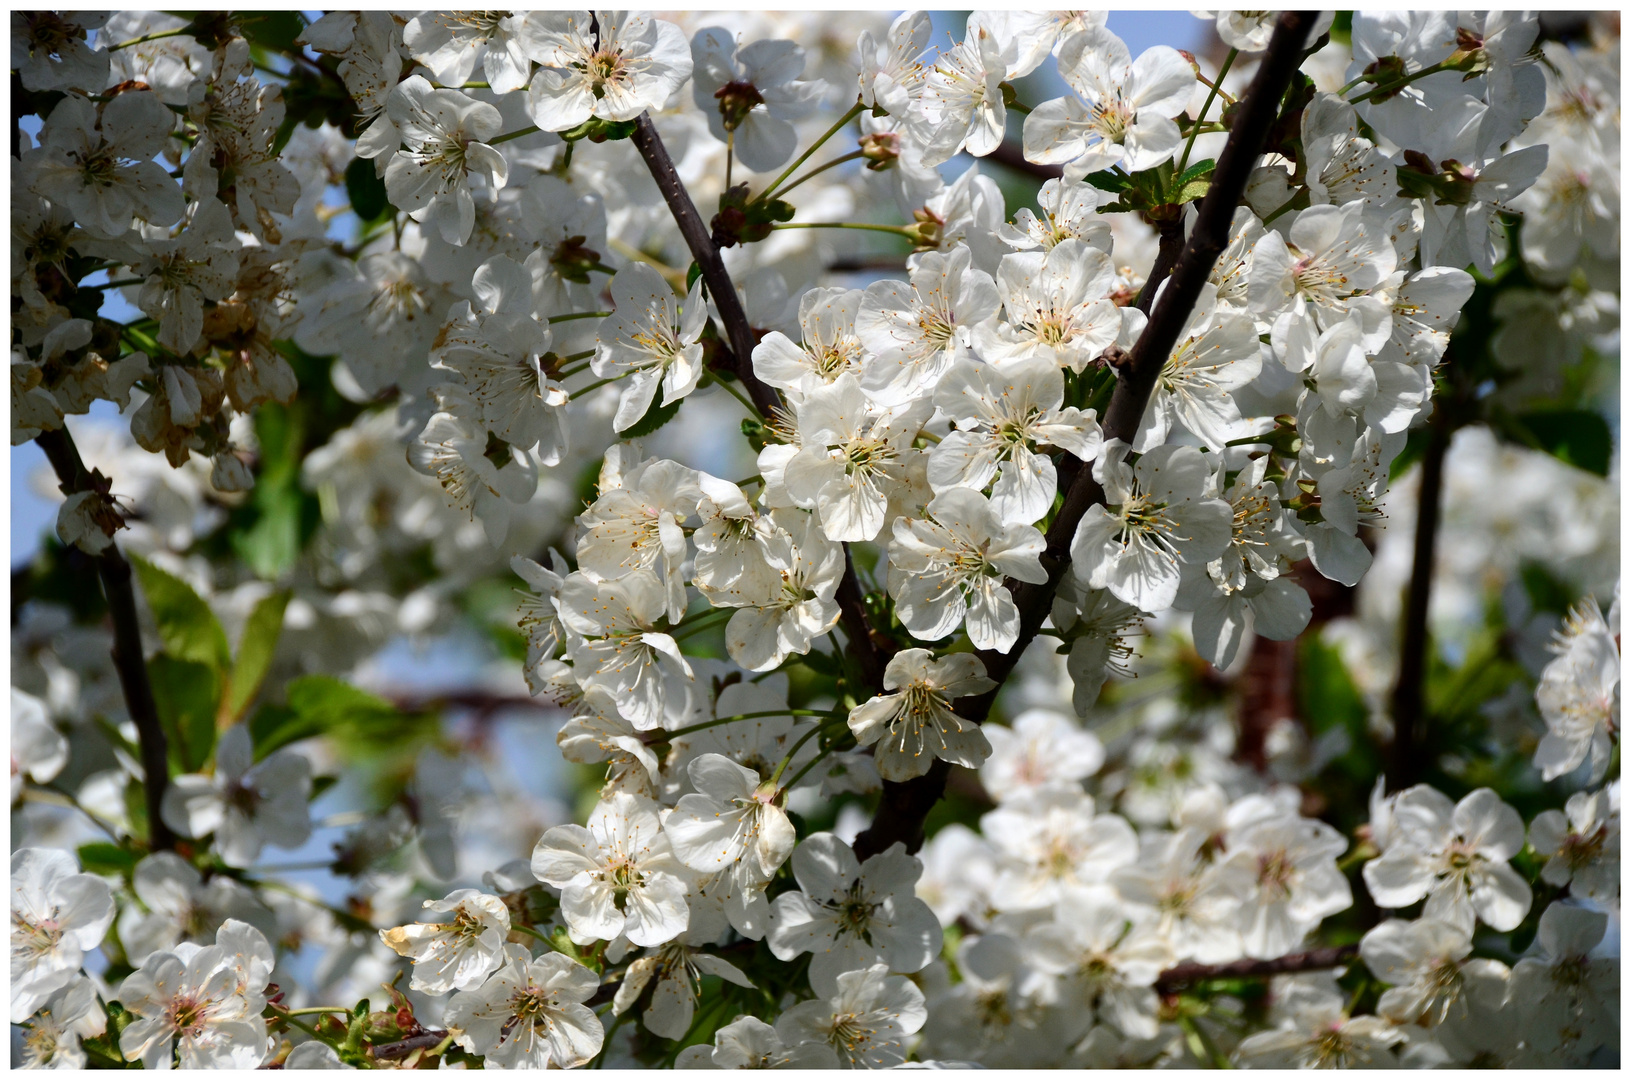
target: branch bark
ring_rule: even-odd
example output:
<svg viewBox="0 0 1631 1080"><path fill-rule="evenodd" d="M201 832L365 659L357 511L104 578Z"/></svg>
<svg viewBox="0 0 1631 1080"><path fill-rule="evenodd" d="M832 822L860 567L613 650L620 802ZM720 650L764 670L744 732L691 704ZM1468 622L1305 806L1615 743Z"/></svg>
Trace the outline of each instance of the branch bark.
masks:
<svg viewBox="0 0 1631 1080"><path fill-rule="evenodd" d="M1191 963L1179 964L1160 973L1155 984L1156 991L1164 996L1172 994L1185 985L1213 979L1262 977L1328 969L1344 965L1358 956L1358 945L1349 945L1323 948L1288 955L1272 960L1244 960L1214 965Z"/></svg>
<svg viewBox="0 0 1631 1080"><path fill-rule="evenodd" d="M135 604L131 568L114 543L95 559L115 634L112 655L130 716L137 729L142 762L150 848L155 851L173 849L177 838L162 819L161 809L169 778L167 741L159 717L146 665ZM42 433L35 439L53 466L64 494L72 494L89 489L89 474L69 433L66 428Z"/></svg>
<svg viewBox="0 0 1631 1080"><path fill-rule="evenodd" d="M1444 466L1453 432L1446 401L1437 402L1429 426L1428 444L1422 459L1412 569L1407 591L1397 679L1392 698L1394 733L1387 776L1389 789L1397 791L1416 783L1423 732L1426 664L1431 646L1428 618L1441 506Z"/></svg>
<svg viewBox="0 0 1631 1080"><path fill-rule="evenodd" d="M734 359L734 369L761 415L768 421L782 403L773 389L758 379L752 368L753 332L716 244L692 201L648 113L638 117L632 140L652 175L685 240L720 315ZM881 687L882 675L889 658L880 648L862 604L863 593L845 544L846 566L836 597L840 605L851 655L872 688Z"/></svg>
<svg viewBox="0 0 1631 1080"><path fill-rule="evenodd" d="M1232 219L1297 66L1314 15L1309 12L1286 11L1279 17L1268 50L1242 101L1242 107L1215 170L1210 190L1202 201L1193 230L1150 313L1149 323L1123 364L1118 357L1108 357L1119 378L1102 424L1106 438L1132 441L1155 384L1218 256L1226 248ZM977 723L985 721L1002 686L1048 615L1053 595L1069 566L1069 549L1081 519L1091 506L1104 504L1106 496L1088 468L1078 468L1046 537L1047 547L1042 562L1049 575L1045 585L1007 581L1021 616L1020 636L1007 654L986 650L976 652L998 687L987 694L959 700L959 714ZM878 809L868 829L859 835L854 846L858 858L864 859L902 841L913 852L923 842L925 817L942 795L949 769L939 762L925 776L900 784L884 783Z"/></svg>

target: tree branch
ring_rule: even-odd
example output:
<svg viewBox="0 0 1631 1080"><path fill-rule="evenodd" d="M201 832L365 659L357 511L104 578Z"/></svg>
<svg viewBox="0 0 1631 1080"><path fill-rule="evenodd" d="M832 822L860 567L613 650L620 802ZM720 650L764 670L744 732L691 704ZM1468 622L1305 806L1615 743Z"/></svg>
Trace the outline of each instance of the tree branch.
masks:
<svg viewBox="0 0 1631 1080"><path fill-rule="evenodd" d="M407 1057L416 1050L433 1048L441 1044L448 1036L449 1032L445 1030L427 1030L420 1034L409 1037L396 1042L382 1044L372 1047L372 1057L378 1060L393 1060Z"/></svg>
<svg viewBox="0 0 1631 1080"><path fill-rule="evenodd" d="M1444 466L1453 432L1447 403L1439 400L1430 419L1427 444L1422 458L1411 574L1407 590L1401 637L1399 670L1392 697L1394 735L1387 776L1389 789L1397 791L1414 784L1419 772L1419 757L1422 750L1426 667L1431 646L1428 619L1442 497Z"/></svg>
<svg viewBox="0 0 1631 1080"><path fill-rule="evenodd" d="M1179 964L1162 972L1154 985L1158 993L1164 996L1171 995L1185 985L1215 979L1264 977L1334 968L1352 961L1358 954L1358 945L1350 944L1291 954L1272 960L1257 960L1245 959L1229 963L1213 965L1194 963Z"/></svg>
<svg viewBox="0 0 1631 1080"><path fill-rule="evenodd" d="M1156 382L1220 253L1226 248L1233 217L1297 66L1314 15L1289 10L1280 14L1270 45L1242 101L1242 107L1215 170L1209 192L1201 202L1195 226L1150 314L1150 321L1129 355L1107 352L1104 359L1117 371L1118 381L1102 424L1107 439L1133 440ZM1081 519L1091 506L1105 503L1105 494L1088 468L1078 468L1046 537L1047 547L1041 562L1049 575L1045 585L1007 581L1021 616L1020 636L1007 654L984 649L976 652L998 689L958 701L958 714L977 723L985 721L999 691L1047 616L1054 593L1069 568L1069 549ZM949 769L939 762L924 776L902 784L886 783L870 827L859 835L854 846L858 858L864 859L900 841L912 852L922 844L924 819L942 794Z"/></svg>
<svg viewBox="0 0 1631 1080"><path fill-rule="evenodd" d="M648 113L638 117L632 139L657 184L687 244L719 312L735 362L734 369L761 415L769 421L781 403L774 390L757 378L751 366L755 337L712 235L694 205ZM862 604L863 594L845 543L846 566L837 594L851 654L872 688L879 688L888 657L881 651Z"/></svg>
<svg viewBox="0 0 1631 1080"><path fill-rule="evenodd" d="M155 851L174 849L176 838L160 815L169 778L167 741L158 713L146 665L135 604L131 568L114 543L95 558L114 630L113 658L130 716L137 729L142 762L150 848ZM35 440L51 463L64 493L69 495L90 489L90 476L66 427L40 434Z"/></svg>

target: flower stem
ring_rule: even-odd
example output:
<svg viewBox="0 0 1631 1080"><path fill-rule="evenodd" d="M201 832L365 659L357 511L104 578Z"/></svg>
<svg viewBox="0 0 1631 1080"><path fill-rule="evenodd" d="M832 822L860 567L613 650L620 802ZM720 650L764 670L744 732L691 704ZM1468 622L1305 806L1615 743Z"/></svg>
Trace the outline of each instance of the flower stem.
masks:
<svg viewBox="0 0 1631 1080"><path fill-rule="evenodd" d="M826 142L842 130L867 107L858 101L830 128L811 145L802 155L786 168L756 201L765 201L775 196L777 189L791 176L808 161L811 156Z"/></svg>
<svg viewBox="0 0 1631 1080"><path fill-rule="evenodd" d="M1231 48L1222 64L1196 119L1176 171L1181 175L1187 168L1195 140L1206 114L1219 92L1224 78L1238 55L1238 49Z"/></svg>
<svg viewBox="0 0 1631 1080"><path fill-rule="evenodd" d="M187 27L151 33L110 46L107 50L109 53L151 41L185 35L188 31Z"/></svg>
<svg viewBox="0 0 1631 1080"><path fill-rule="evenodd" d="M844 163L864 157L864 151L857 150L827 162L794 180L777 194L778 198L783 197L789 192L821 173Z"/></svg>
<svg viewBox="0 0 1631 1080"><path fill-rule="evenodd" d="M495 145L523 137L540 131L541 129L534 125L529 125L528 127L500 135L491 140L488 145Z"/></svg>
<svg viewBox="0 0 1631 1080"><path fill-rule="evenodd" d="M734 397L754 416L758 416L758 411L751 401L737 389L725 380L715 378L714 383L725 390Z"/></svg>
<svg viewBox="0 0 1631 1080"><path fill-rule="evenodd" d="M1439 72L1451 69L1443 61L1390 82L1375 86L1359 97L1348 103L1354 105L1370 102L1379 95L1386 95L1398 91L1413 82Z"/></svg>
<svg viewBox="0 0 1631 1080"><path fill-rule="evenodd" d="M583 319L596 318L596 319L609 317L612 313L607 311L590 311L549 317L547 321L551 324Z"/></svg>
<svg viewBox="0 0 1631 1080"><path fill-rule="evenodd" d="M894 226L857 222L786 222L784 223L772 223L770 227L775 230L828 228L833 229L853 229L889 233L915 239L917 233L904 226Z"/></svg>
<svg viewBox="0 0 1631 1080"><path fill-rule="evenodd" d="M823 725L816 725L796 742L784 756L778 764L770 781L772 787L778 786L781 777L793 757L804 744L823 730Z"/></svg>
<svg viewBox="0 0 1631 1080"><path fill-rule="evenodd" d="M828 748L819 753L788 781L786 787L790 789L794 788L810 770L832 753L832 749Z"/></svg>
<svg viewBox="0 0 1631 1080"><path fill-rule="evenodd" d="M826 717L827 713L814 710L798 709L779 709L774 710L741 714L719 718L660 733L663 741L668 741L682 736L709 728L743 720L779 717L817 716Z"/></svg>

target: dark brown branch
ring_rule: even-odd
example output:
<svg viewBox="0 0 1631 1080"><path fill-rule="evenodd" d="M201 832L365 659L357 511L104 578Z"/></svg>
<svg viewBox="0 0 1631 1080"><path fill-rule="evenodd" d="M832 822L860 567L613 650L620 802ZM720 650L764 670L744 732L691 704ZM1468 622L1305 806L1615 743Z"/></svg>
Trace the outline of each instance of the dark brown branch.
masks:
<svg viewBox="0 0 1631 1080"><path fill-rule="evenodd" d="M1184 248L1183 216L1180 208L1175 217L1161 220L1158 227L1158 251L1150 272L1139 294L1136 307L1147 316L1150 311L1160 287L1170 274Z"/></svg>
<svg viewBox="0 0 1631 1080"><path fill-rule="evenodd" d="M1288 11L1280 15L1270 45L1247 92L1191 234L1151 312L1150 321L1129 356L1107 355L1104 359L1117 371L1118 381L1102 423L1106 438L1132 441L1157 380L1214 264L1227 244L1233 217L1301 56L1313 13ZM959 700L958 714L977 723L985 721L1000 689L1047 617L1055 591L1069 567L1069 549L1081 519L1092 505L1103 505L1106 496L1088 468L1078 468L1047 535L1043 564L1049 576L1045 585L1007 581L1022 620L1018 639L1006 654L984 649L977 653L998 688L984 695ZM901 841L913 852L922 844L925 818L943 793L948 770L937 766L926 775L902 784L886 783L870 827L857 837L854 851L863 859Z"/></svg>
<svg viewBox="0 0 1631 1080"><path fill-rule="evenodd" d="M756 343L750 324L709 229L694 205L659 135L647 114L642 114L637 120L632 140L648 167L698 267L721 318L736 365L736 372L759 412L768 420L780 403L775 391L757 378L752 369L752 352Z"/></svg>
<svg viewBox="0 0 1631 1080"><path fill-rule="evenodd" d="M648 113L638 117L632 140L646 163L687 244L719 312L735 362L735 371L761 415L768 421L781 404L774 390L757 378L751 366L755 337L712 235L696 209ZM845 544L846 569L837 594L850 650L870 686L879 688L888 656L878 650L877 639L862 606L862 592Z"/></svg>
<svg viewBox="0 0 1631 1080"><path fill-rule="evenodd" d="M987 159L1010 169L1036 177L1044 181L1061 177L1063 173L1061 166L1035 163L1026 159L1021 146L1005 140L991 154L987 155Z"/></svg>
<svg viewBox="0 0 1631 1080"><path fill-rule="evenodd" d="M420 1034L395 1042L377 1045L372 1048L372 1056L377 1060L393 1060L407 1057L416 1050L433 1048L441 1044L448 1036L449 1032L445 1030L427 1030Z"/></svg>
<svg viewBox="0 0 1631 1080"><path fill-rule="evenodd" d="M137 729L144 776L144 790L151 850L173 850L177 838L162 819L161 810L169 778L167 740L159 717L145 661L135 603L131 567L114 543L95 559L113 625L114 639L112 654L130 716ZM70 495L90 488L90 477L66 427L40 434L36 440L55 470L62 492Z"/></svg>
<svg viewBox="0 0 1631 1080"><path fill-rule="evenodd" d="M1429 426L1428 441L1422 460L1411 578L1408 585L1401 638L1399 670L1392 697L1394 732L1388 775L1388 787L1396 792L1416 782L1422 747L1426 665L1431 646L1428 618L1441 506L1444 466L1453 432L1446 402L1437 402Z"/></svg>
<svg viewBox="0 0 1631 1080"><path fill-rule="evenodd" d="M1180 964L1161 972L1155 984L1156 991L1164 996L1172 994L1186 985L1214 979L1263 977L1329 969L1349 963L1358 955L1358 946L1353 944L1316 949L1269 960L1244 960L1214 965L1191 963Z"/></svg>

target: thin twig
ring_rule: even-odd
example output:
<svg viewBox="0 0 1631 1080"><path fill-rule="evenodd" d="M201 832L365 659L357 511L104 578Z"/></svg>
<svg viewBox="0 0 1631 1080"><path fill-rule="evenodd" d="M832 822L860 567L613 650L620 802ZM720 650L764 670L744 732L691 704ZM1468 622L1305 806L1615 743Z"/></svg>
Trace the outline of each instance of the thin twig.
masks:
<svg viewBox="0 0 1631 1080"><path fill-rule="evenodd" d="M406 1057L416 1050L434 1048L447 1039L449 1032L445 1030L428 1030L420 1034L395 1042L377 1045L372 1048L372 1056L377 1060L392 1060Z"/></svg>
<svg viewBox="0 0 1631 1080"><path fill-rule="evenodd" d="M1428 619L1441 505L1444 467L1453 432L1446 402L1436 402L1428 430L1428 442L1422 458L1411 572L1407 590L1400 649L1400 661L1392 699L1394 733L1387 778L1390 790L1399 791L1416 782L1422 752L1426 666L1431 645Z"/></svg>
<svg viewBox="0 0 1631 1080"><path fill-rule="evenodd" d="M1211 965L1196 963L1183 963L1162 971L1154 985L1158 993L1168 996L1187 985L1208 980L1261 977L1329 969L1347 964L1358 955L1358 945L1351 944L1324 948L1291 954L1270 960L1245 959L1229 963Z"/></svg>
<svg viewBox="0 0 1631 1080"><path fill-rule="evenodd" d="M1119 349L1107 357L1119 378L1103 422L1105 437L1131 441L1140 423L1154 385L1219 255L1227 243L1233 216L1298 63L1312 18L1311 12L1282 12L1268 49L1244 97L1241 109L1214 173L1212 186L1200 205L1194 229L1152 311L1148 325L1124 363ZM1007 653L984 649L977 653L998 689L959 701L958 714L977 723L985 721L1001 687L1048 615L1052 597L1069 566L1069 549L1080 521L1091 506L1105 503L1105 494L1088 469L1076 464L1062 505L1048 531L1043 564L1049 575L1045 585L1007 581L1022 618L1019 638ZM938 760L926 775L904 783L886 782L870 827L858 836L853 848L860 859L883 851L899 840L914 852L924 839L924 820L943 793L949 766Z"/></svg>
<svg viewBox="0 0 1631 1080"><path fill-rule="evenodd" d="M142 762L150 849L171 850L177 839L160 815L169 778L167 741L158 713L145 661L133 590L131 566L112 543L95 559L114 630L113 658L130 716L137 729ZM35 439L54 468L64 494L71 494L90 489L90 476L67 429L44 432Z"/></svg>

